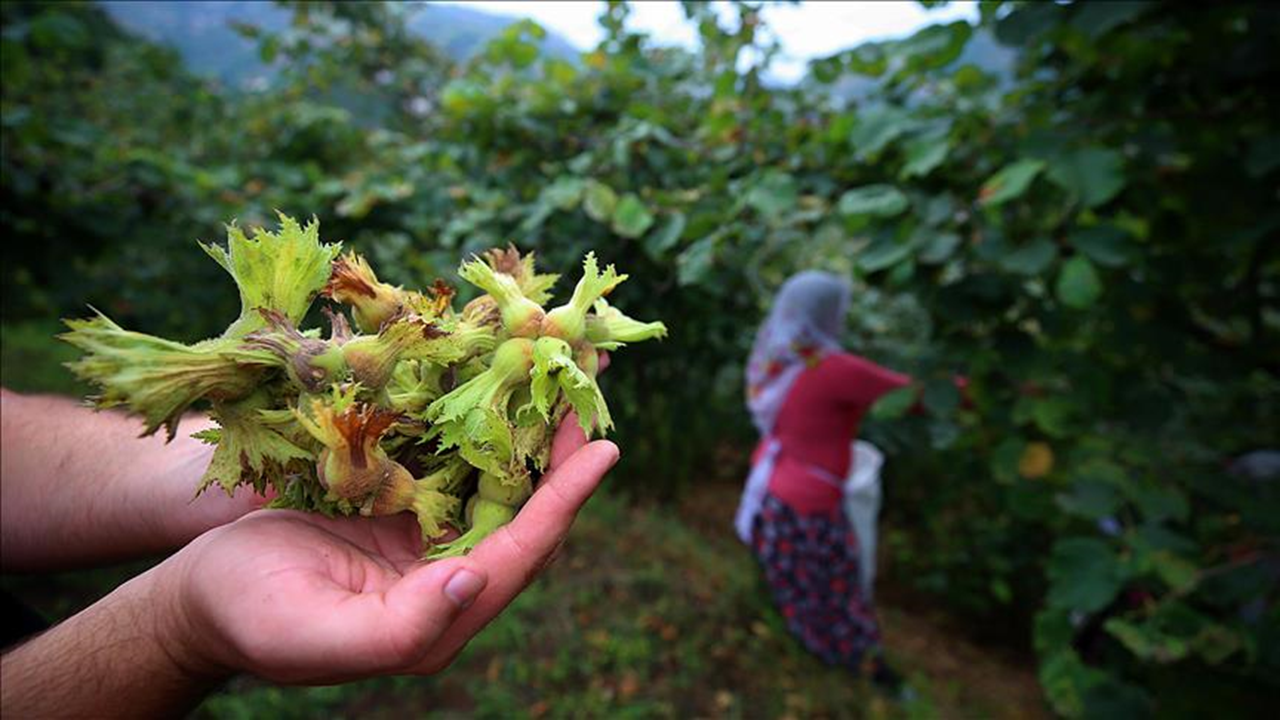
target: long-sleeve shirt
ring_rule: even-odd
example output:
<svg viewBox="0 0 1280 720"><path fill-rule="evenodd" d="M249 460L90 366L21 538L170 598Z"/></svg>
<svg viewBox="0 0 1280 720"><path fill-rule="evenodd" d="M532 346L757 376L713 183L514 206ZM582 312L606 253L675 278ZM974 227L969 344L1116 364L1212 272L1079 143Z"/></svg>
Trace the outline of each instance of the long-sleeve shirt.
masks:
<svg viewBox="0 0 1280 720"><path fill-rule="evenodd" d="M815 468L837 478L845 478L850 468L852 439L856 437L861 420L877 399L886 393L909 384L910 378L851 354L832 353L801 373L792 386L775 422L773 435L782 445L768 487L770 493L801 514L827 513L837 507L841 499L841 489L814 472ZM756 451L757 460L765 445L763 439Z"/></svg>

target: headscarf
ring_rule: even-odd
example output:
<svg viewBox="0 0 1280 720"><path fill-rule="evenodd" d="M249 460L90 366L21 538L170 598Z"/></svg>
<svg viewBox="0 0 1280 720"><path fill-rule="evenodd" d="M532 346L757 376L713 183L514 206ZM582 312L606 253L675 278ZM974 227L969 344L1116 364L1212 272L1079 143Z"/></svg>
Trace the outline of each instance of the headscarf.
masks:
<svg viewBox="0 0 1280 720"><path fill-rule="evenodd" d="M777 294L772 309L757 334L747 367L747 404L757 428L766 437L772 432L778 414L794 382L804 369L815 365L828 354L840 351L839 339L851 299L851 288L847 281L828 272L805 271L788 278Z"/></svg>

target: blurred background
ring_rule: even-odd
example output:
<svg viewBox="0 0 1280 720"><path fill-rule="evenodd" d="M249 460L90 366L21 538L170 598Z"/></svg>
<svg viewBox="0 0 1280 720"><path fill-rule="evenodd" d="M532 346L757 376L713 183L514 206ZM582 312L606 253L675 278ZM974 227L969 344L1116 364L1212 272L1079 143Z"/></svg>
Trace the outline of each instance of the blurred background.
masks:
<svg viewBox="0 0 1280 720"><path fill-rule="evenodd" d="M190 341L217 334L239 310L235 288L194 243L221 240L224 224L272 225L275 211L320 218L322 237L365 252L386 280L416 287L453 274L463 255L507 242L536 251L547 269L570 269L589 248L630 275L616 303L638 318L666 320L671 337L627 349L603 379L625 457L556 564L443 675L305 690L237 678L198 709L198 717L1146 717L1261 716L1280 685L1280 483L1263 466L1280 430L1280 5L998 1L974 3L672 3L406 4L299 2L3 3L2 384L14 390L83 394L61 364L74 354L53 339L60 321L97 307L127 327ZM928 416L882 402L863 432L887 453L878 599L890 656L921 694L913 705L890 705L843 671L826 669L789 637L731 523L754 435L742 403L743 361L772 293L786 276L805 267L840 272L857 288L846 340L852 350L917 378ZM139 567L43 578L4 578L5 586L56 618L86 605ZM973 406L962 406L950 377L968 375Z"/></svg>

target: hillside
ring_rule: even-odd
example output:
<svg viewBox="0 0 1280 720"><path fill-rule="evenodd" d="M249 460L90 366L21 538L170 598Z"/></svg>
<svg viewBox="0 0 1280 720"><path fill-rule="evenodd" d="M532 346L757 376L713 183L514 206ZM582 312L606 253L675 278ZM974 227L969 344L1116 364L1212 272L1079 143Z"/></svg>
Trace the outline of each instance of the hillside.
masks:
<svg viewBox="0 0 1280 720"><path fill-rule="evenodd" d="M277 32L288 25L289 11L272 3L249 0L231 0L224 2L162 0L154 2L134 2L127 0L101 0L101 4L112 18L123 27L153 41L176 48L192 72L216 78L231 87L245 87L270 76L270 71L259 58L255 43L240 36L231 26L231 22L243 22ZM443 5L424 5L415 12L408 26L455 59L464 60L516 19L462 7ZM578 51L562 37L548 31L543 47L545 52L564 58L576 57Z"/></svg>

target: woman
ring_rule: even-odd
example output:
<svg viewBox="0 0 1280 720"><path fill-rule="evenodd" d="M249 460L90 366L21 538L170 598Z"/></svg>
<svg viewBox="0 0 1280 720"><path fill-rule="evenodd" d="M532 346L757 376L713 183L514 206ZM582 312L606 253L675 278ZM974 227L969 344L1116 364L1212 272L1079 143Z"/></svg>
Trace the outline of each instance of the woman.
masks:
<svg viewBox="0 0 1280 720"><path fill-rule="evenodd" d="M738 535L749 544L762 565L768 585L790 631L811 651L828 664L845 666L895 688L899 683L882 658L879 629L871 602L859 584L858 541L842 509L842 484L850 469L852 440L863 416L880 395L909 383L909 378L842 351L838 341L849 305L850 287L842 278L809 270L789 278L779 292L769 316L756 337L747 371L749 408L762 439L753 456L753 467L736 520Z"/></svg>

